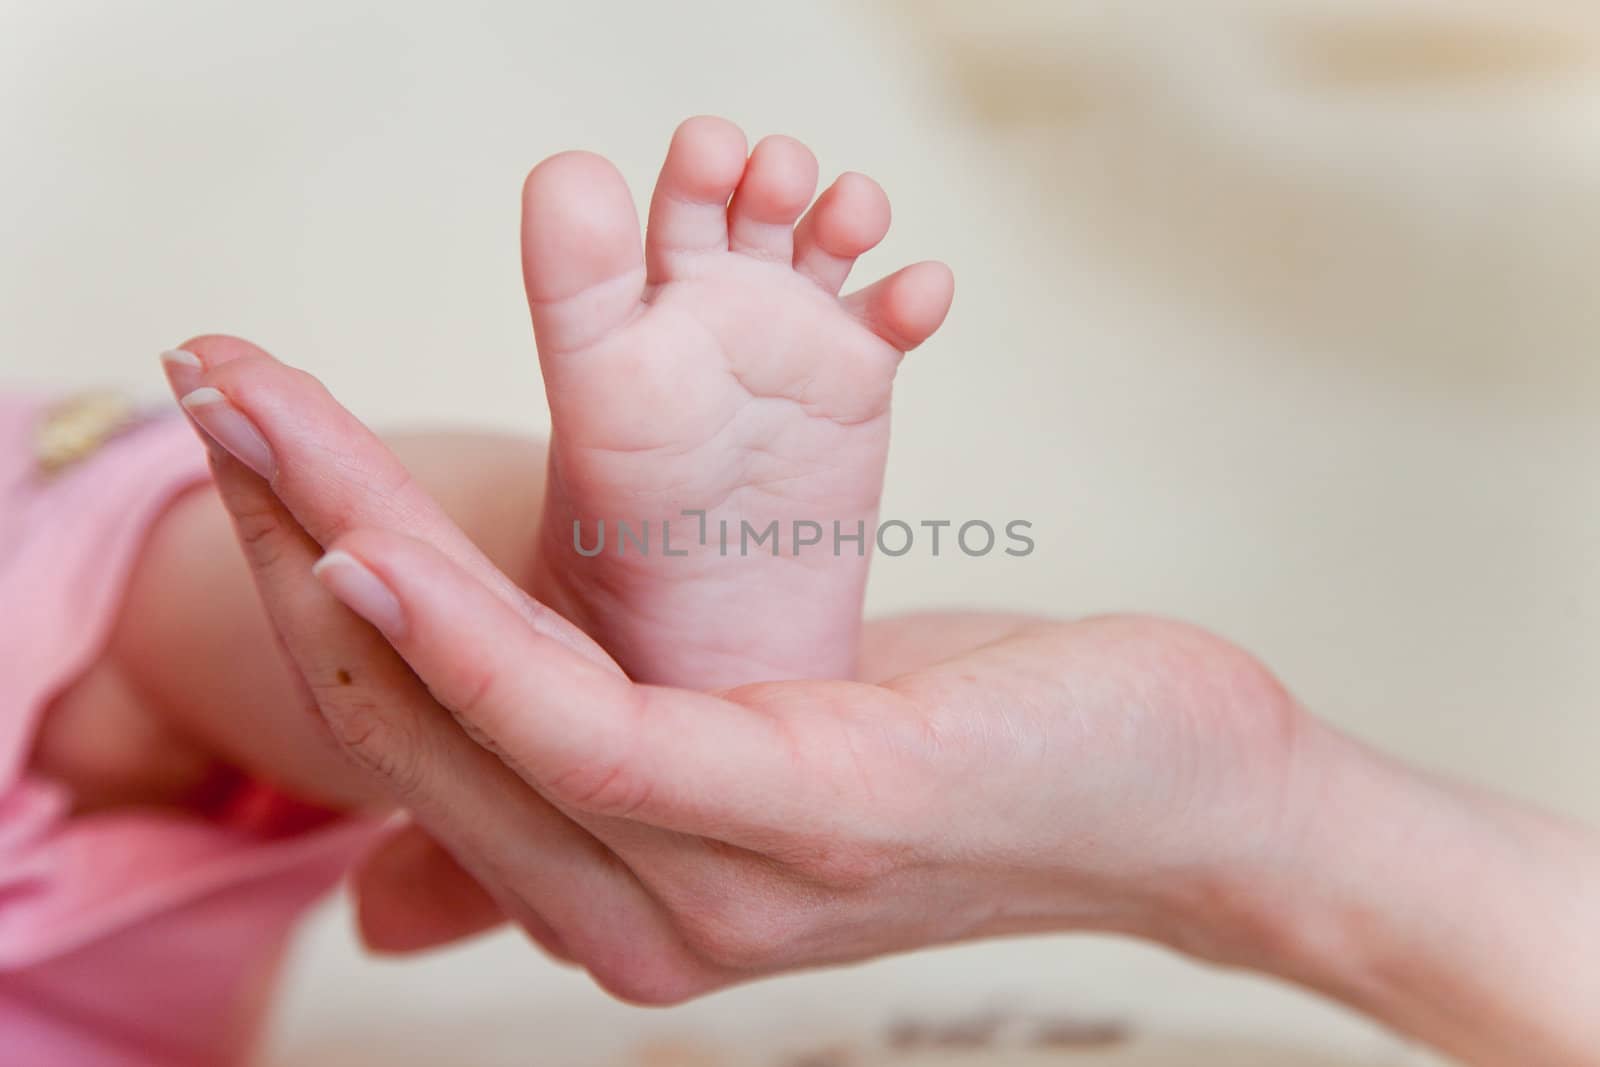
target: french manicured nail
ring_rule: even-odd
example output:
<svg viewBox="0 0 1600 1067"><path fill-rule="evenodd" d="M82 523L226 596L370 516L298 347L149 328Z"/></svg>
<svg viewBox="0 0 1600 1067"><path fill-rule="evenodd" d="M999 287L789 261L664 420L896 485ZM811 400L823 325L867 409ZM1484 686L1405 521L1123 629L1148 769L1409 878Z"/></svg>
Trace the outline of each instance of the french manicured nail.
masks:
<svg viewBox="0 0 1600 1067"><path fill-rule="evenodd" d="M161 352L160 357L164 371L175 396L182 397L192 392L199 386L201 375L204 369L202 363L194 354L182 349L174 349Z"/></svg>
<svg viewBox="0 0 1600 1067"><path fill-rule="evenodd" d="M275 460L267 441L253 422L218 390L210 387L202 387L183 395L180 402L194 420L209 436L241 462L265 479L271 480L275 472Z"/></svg>
<svg viewBox="0 0 1600 1067"><path fill-rule="evenodd" d="M313 575L343 604L388 636L397 637L404 631L404 617L399 600L388 586L362 562L343 550L334 549L323 556L312 568Z"/></svg>

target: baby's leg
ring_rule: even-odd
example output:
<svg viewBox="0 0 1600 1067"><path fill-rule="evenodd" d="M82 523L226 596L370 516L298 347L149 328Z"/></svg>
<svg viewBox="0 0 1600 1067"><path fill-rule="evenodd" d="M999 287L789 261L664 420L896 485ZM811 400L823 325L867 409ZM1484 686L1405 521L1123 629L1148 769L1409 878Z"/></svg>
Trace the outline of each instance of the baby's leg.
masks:
<svg viewBox="0 0 1600 1067"><path fill-rule="evenodd" d="M367 801L362 778L333 747L320 720L307 713L260 606L226 512L209 484L179 496L150 531L102 657L53 703L35 746L34 769L71 783L83 809L134 803L179 803L204 797L236 768L265 779L298 796L343 807ZM542 489L545 450L539 442L486 435L396 435L388 441L422 486L507 574L525 580Z"/></svg>

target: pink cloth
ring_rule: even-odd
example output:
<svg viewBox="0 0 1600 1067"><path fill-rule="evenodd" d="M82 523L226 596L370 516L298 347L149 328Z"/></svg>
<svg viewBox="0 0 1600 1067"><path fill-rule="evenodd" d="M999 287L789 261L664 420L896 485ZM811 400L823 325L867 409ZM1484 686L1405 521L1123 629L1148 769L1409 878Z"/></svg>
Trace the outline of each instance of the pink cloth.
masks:
<svg viewBox="0 0 1600 1067"><path fill-rule="evenodd" d="M215 820L142 810L69 818L70 799L60 787L27 774L26 759L41 711L95 659L116 616L126 580L150 525L178 493L208 478L202 450L181 418L167 418L131 429L83 461L46 480L36 470L31 439L41 405L0 394L0 1065L19 1067L222 1067L243 1061L256 1039L287 934L299 913L338 880L372 832L371 826L317 815L261 789Z"/></svg>

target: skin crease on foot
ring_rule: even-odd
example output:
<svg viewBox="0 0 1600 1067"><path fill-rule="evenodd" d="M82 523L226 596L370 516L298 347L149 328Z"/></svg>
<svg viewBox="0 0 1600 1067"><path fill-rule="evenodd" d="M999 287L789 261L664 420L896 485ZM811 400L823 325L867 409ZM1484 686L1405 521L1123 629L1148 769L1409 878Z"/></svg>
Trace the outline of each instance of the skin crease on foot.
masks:
<svg viewBox="0 0 1600 1067"><path fill-rule="evenodd" d="M583 627L638 681L708 688L795 677L854 677L865 583L887 452L892 381L902 356L937 330L951 305L953 276L942 263L915 263L842 299L838 296L856 258L882 241L891 223L888 199L871 178L847 172L812 203L819 167L808 148L785 136L766 137L747 156L745 134L726 120L702 117L683 122L673 137L654 193L644 241L626 183L609 161L581 151L557 155L534 168L524 189L523 262L527 294L551 408L550 468L533 593ZM777 525L779 549L721 556L718 531L725 521L733 539ZM619 522L652 529L650 550L628 552L619 541ZM793 545L794 523L818 523L824 542L806 551ZM574 524L590 550L605 526L611 541L592 557L576 550ZM832 543L836 523L845 536L865 530L863 542ZM660 539L667 522L672 546L687 557L668 556Z"/></svg>

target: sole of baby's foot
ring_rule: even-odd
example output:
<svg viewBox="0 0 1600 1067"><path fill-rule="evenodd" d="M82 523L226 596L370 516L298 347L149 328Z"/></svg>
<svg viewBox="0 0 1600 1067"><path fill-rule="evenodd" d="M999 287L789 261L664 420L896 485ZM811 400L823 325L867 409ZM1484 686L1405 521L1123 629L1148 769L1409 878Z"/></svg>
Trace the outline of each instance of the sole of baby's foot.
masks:
<svg viewBox="0 0 1600 1067"><path fill-rule="evenodd" d="M628 187L612 164L587 152L558 155L537 166L525 182L522 242L525 282L553 423L536 593L583 626L639 681L709 688L794 677L849 677L853 667L888 446L891 385L902 357L941 325L954 292L949 268L931 261L907 267L843 298L839 295L856 258L882 241L889 227L889 202L876 182L846 173L814 200L818 165L808 149L788 137L766 137L747 154L744 133L724 120L697 117L676 130L656 187L643 240Z"/></svg>

